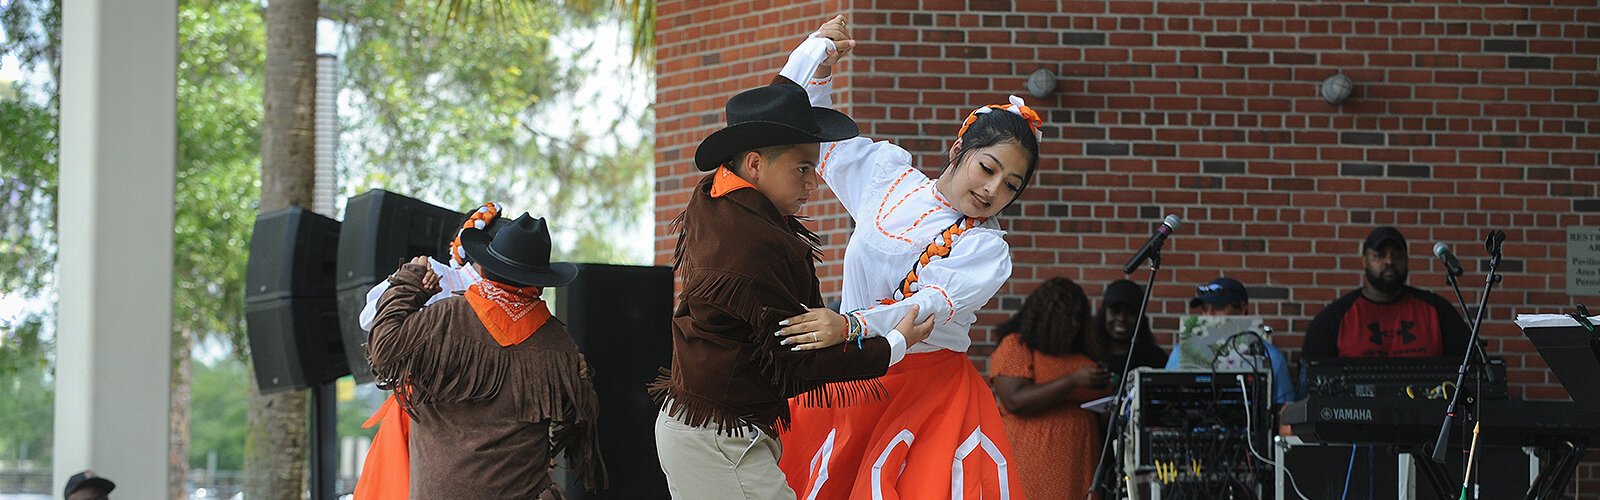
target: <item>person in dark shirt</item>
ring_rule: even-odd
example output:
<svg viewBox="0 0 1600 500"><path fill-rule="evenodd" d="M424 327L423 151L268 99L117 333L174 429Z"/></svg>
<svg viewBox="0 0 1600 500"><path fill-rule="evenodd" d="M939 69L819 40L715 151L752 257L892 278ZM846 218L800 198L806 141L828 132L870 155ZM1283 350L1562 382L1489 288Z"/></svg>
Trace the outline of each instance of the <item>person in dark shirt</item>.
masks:
<svg viewBox="0 0 1600 500"><path fill-rule="evenodd" d="M1084 340L1085 353L1097 360L1111 373L1119 376L1128 357L1129 349L1133 349L1132 364L1134 368L1143 367L1159 368L1164 366L1169 354L1155 343L1148 316L1140 322L1140 306L1144 296L1144 288L1135 282L1123 279L1112 282L1106 287L1090 333ZM1135 333L1134 326L1140 324L1139 329ZM1113 384L1121 382L1113 378Z"/></svg>
<svg viewBox="0 0 1600 500"><path fill-rule="evenodd" d="M1365 277L1361 288L1351 291L1328 305L1314 317L1305 335L1302 357L1308 359L1343 357L1424 357L1460 356L1465 353L1470 331L1455 307L1437 294L1408 286L1409 256L1405 237L1394 227L1382 226L1374 229L1367 237L1361 250Z"/></svg>

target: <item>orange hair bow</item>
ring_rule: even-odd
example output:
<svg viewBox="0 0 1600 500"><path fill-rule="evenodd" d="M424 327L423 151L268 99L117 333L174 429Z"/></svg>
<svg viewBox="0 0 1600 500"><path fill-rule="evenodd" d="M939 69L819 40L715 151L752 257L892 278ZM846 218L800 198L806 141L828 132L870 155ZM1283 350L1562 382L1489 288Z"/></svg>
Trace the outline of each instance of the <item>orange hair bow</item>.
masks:
<svg viewBox="0 0 1600 500"><path fill-rule="evenodd" d="M1041 128L1043 123L1042 119L1035 110L1027 106L1021 98L1011 94L1009 98L1009 104L995 104L979 108L969 113L959 130L957 136L959 138L964 135L967 130L977 119L979 115L986 114L997 109L1009 111L1024 119L1037 139L1042 142L1042 135Z"/></svg>

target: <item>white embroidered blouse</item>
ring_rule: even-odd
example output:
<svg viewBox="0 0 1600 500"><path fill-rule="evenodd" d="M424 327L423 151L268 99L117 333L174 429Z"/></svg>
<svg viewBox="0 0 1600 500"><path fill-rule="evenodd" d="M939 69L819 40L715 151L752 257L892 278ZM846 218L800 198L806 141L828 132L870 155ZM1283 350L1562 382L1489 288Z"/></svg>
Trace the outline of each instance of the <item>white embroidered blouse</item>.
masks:
<svg viewBox="0 0 1600 500"><path fill-rule="evenodd" d="M971 345L970 328L976 320L975 312L986 304L1012 274L1011 254L1003 232L992 218L956 237L948 256L934 259L920 269L910 298L899 297L899 285L930 243L964 216L937 192L935 181L911 166L911 153L892 143L861 137L822 145L817 171L856 223L845 252L842 311L855 315L866 326L867 335L876 336L892 329L913 303L919 306L923 319L932 313L935 326L929 339L908 349L913 353L944 349L964 353ZM832 78L810 78L834 46L830 39L812 36L793 52L781 75L805 86L813 106L831 107ZM879 301L888 297L900 302L882 306Z"/></svg>
<svg viewBox="0 0 1600 500"><path fill-rule="evenodd" d="M439 285L442 290L427 299L425 306L464 292L472 285L482 280L472 265L466 265L459 268L453 268L430 257L429 264L432 270L441 277ZM386 279L382 279L368 291L365 297L365 304L358 318L359 326L364 330L370 331L375 320L377 300L389 289L391 283Z"/></svg>

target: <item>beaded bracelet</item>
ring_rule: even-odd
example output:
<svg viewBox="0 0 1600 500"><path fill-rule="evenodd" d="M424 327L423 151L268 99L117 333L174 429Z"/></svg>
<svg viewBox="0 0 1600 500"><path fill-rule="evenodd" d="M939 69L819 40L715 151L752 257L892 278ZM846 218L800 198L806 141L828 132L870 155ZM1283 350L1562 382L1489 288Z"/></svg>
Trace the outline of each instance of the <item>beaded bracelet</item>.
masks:
<svg viewBox="0 0 1600 500"><path fill-rule="evenodd" d="M848 327L846 342L853 340L856 342L858 349L864 349L864 327L858 317L854 314L860 310L860 308L845 315L847 319Z"/></svg>

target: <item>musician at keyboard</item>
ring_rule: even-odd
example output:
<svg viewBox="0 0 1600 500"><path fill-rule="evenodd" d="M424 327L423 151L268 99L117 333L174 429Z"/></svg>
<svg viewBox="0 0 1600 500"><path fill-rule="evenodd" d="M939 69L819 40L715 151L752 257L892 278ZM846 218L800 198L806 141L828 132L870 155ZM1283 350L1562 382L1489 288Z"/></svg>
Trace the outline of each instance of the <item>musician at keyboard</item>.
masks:
<svg viewBox="0 0 1600 500"><path fill-rule="evenodd" d="M1351 291L1328 305L1314 317L1305 335L1302 358L1311 359L1342 357L1376 357L1399 358L1463 356L1470 334L1466 323L1447 300L1434 293L1408 286L1409 255L1405 238L1397 229L1389 226L1374 228L1362 245L1364 279L1361 288Z"/></svg>

